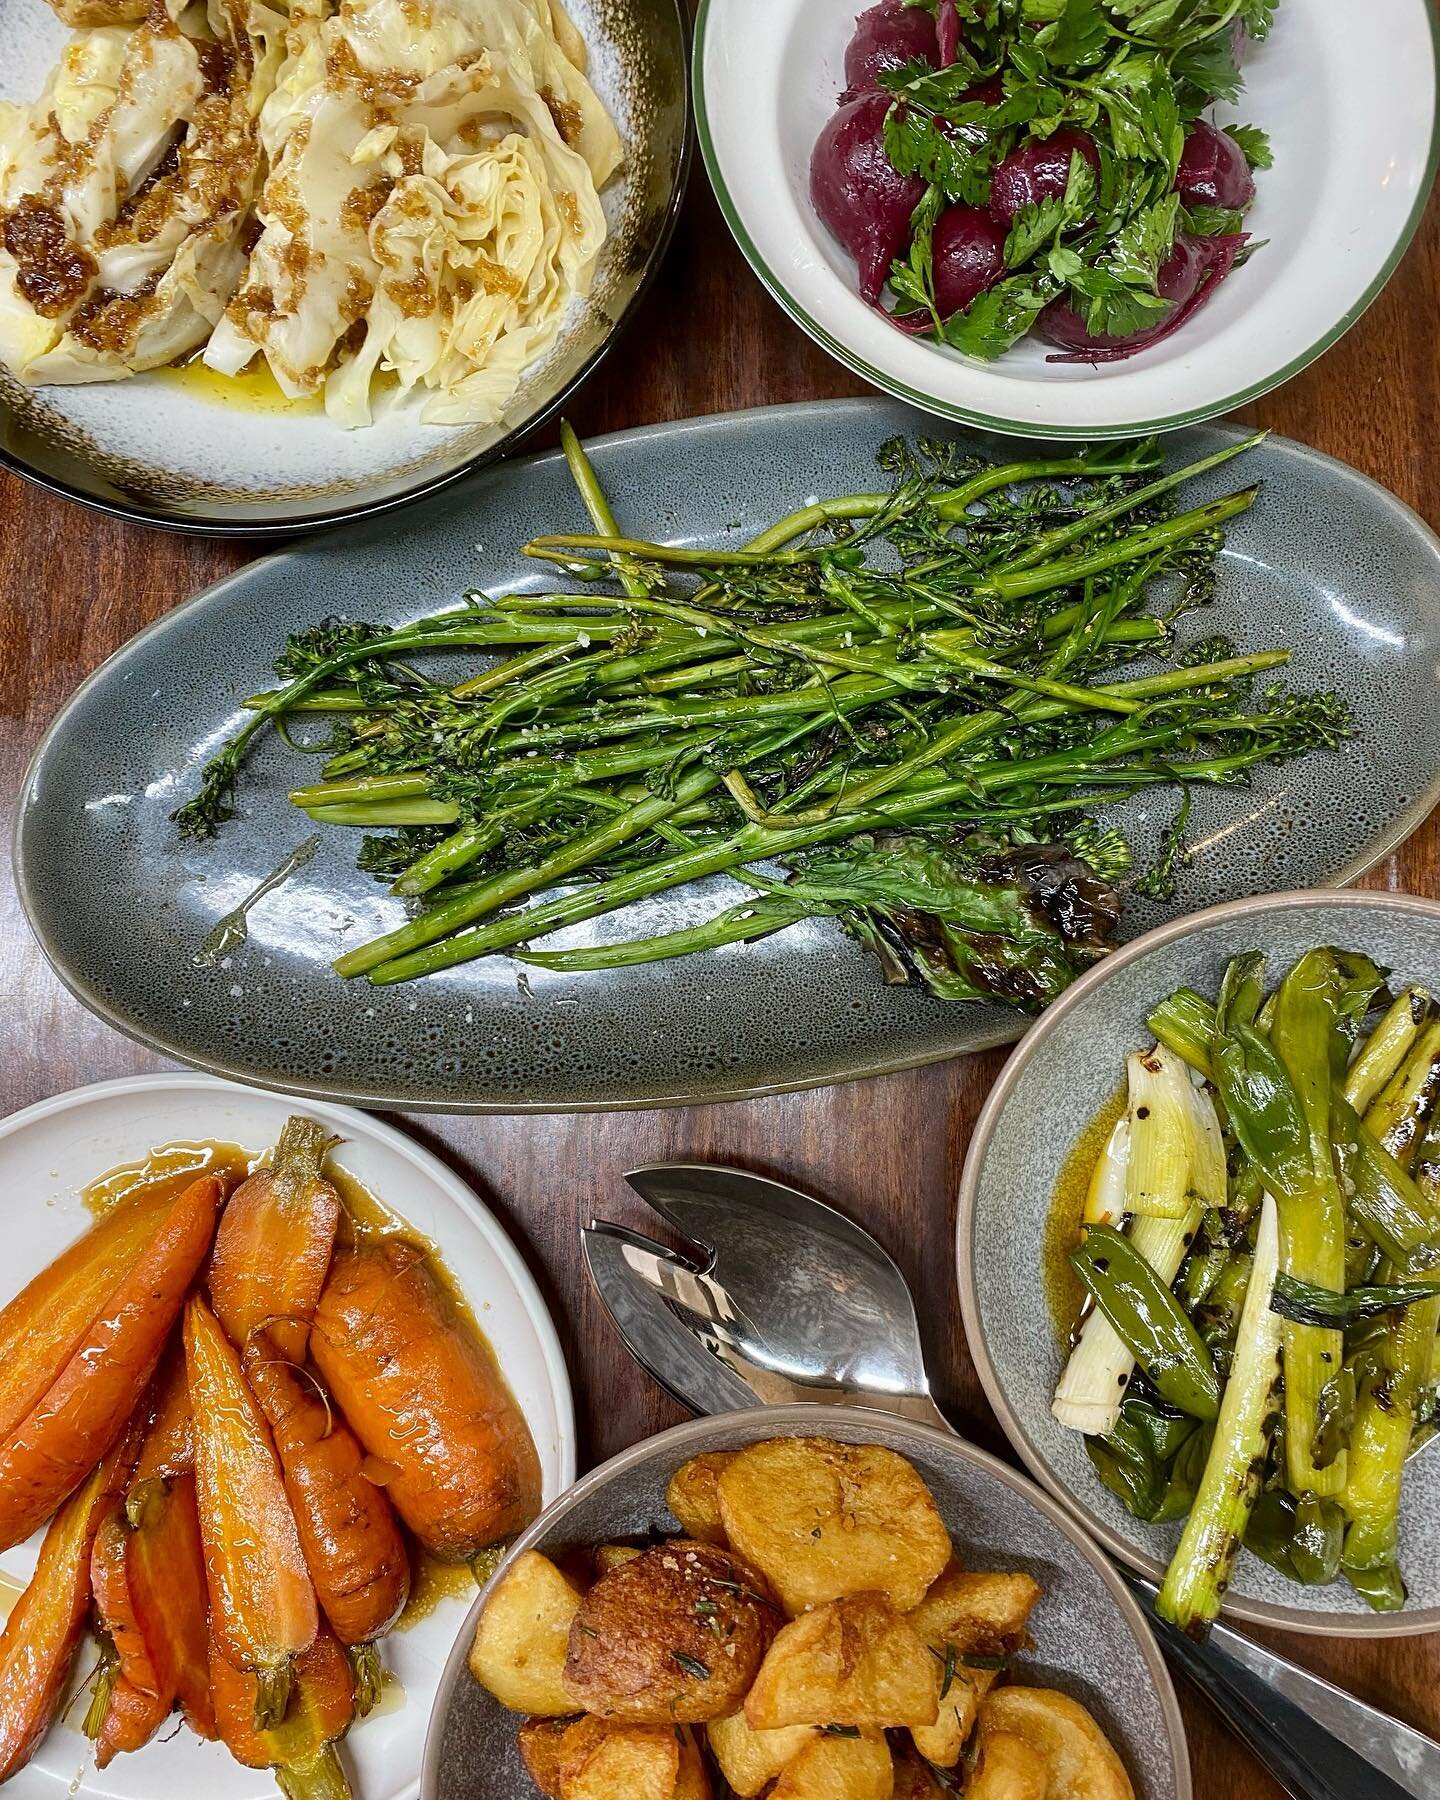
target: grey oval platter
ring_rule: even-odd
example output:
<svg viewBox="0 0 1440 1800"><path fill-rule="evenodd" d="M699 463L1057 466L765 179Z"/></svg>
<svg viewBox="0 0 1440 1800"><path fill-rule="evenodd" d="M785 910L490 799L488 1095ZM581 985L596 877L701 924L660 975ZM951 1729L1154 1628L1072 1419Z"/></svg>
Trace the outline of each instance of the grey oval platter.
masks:
<svg viewBox="0 0 1440 1800"><path fill-rule="evenodd" d="M426 1742L420 1800L513 1800L528 1789L515 1740L520 1718L501 1707L469 1676L465 1659L482 1604L503 1571L528 1548L548 1552L679 1531L665 1504L666 1485L675 1468L688 1457L794 1433L884 1445L909 1459L930 1487L966 1568L1025 1570L1044 1590L1029 1626L1036 1645L1014 1672L1017 1681L1066 1690L1090 1708L1113 1739L1143 1800L1190 1800L1192 1791L1183 1724L1168 1672L1138 1608L1105 1559L1052 1501L998 1460L932 1427L869 1410L801 1404L757 1409L691 1421L622 1452L562 1495L516 1543L471 1610L442 1676Z"/></svg>
<svg viewBox="0 0 1440 1800"><path fill-rule="evenodd" d="M72 991L116 1027L168 1055L225 1076L364 1106L510 1112L653 1106L741 1098L914 1066L1015 1039L1026 1021L1000 1006L956 1006L883 982L876 962L828 921L809 921L760 943L637 968L561 976L493 957L411 985L364 989L341 982L328 965L340 951L399 922L403 905L356 867L353 833L325 831L313 862L253 909L247 946L209 969L191 961L218 922L308 835L285 793L313 767L270 735L249 758L237 816L211 843L181 845L168 816L193 791L200 766L241 718L236 699L274 683L270 660L290 632L337 613L395 625L454 602L465 590L534 591L551 584L517 550L532 534L583 521L563 458L555 452L487 471L461 492L261 560L167 614L92 675L52 724L24 783L15 854L18 889L40 944ZM1232 526L1214 602L1190 634L1228 633L1242 650L1290 644L1296 685L1340 690L1360 727L1344 750L1258 773L1253 785L1197 794L1190 835L1196 853L1170 903L1127 899L1124 936L1239 894L1349 882L1403 839L1440 799L1440 541L1391 495L1344 466L1295 444L1275 439L1186 488L1198 501L1259 478L1262 499ZM629 528L691 543L754 531L811 496L874 486L876 449L893 434L934 435L934 422L895 402L866 399L775 408L643 428L592 445L599 476ZM603 929L623 938L693 923L743 891L720 877L626 910ZM1144 857L1160 847L1174 810L1138 796L1111 812ZM1235 438L1231 428L1203 427L1167 439L1167 456L1189 461Z"/></svg>
<svg viewBox="0 0 1440 1800"><path fill-rule="evenodd" d="M1125 1055L1149 1043L1144 1019L1156 1003L1182 985L1213 996L1230 957L1254 949L1266 954L1270 982L1307 949L1325 945L1362 950L1392 972L1392 983L1440 986L1440 900L1356 891L1270 895L1219 906L1156 931L1085 974L1044 1016L1003 1071L975 1126L962 1177L957 1233L959 1282L966 1337L990 1400L1010 1441L1031 1472L1110 1553L1145 1577L1158 1581L1180 1535L1180 1524L1148 1525L1137 1522L1095 1476L1080 1437L1055 1421L1049 1405L1061 1371L1062 1349L1055 1332L1037 1331L1034 1302L1052 1199L1065 1156L1123 1079ZM1225 1598L1226 1617L1296 1631L1367 1639L1440 1630L1440 1459L1417 1454L1407 1466L1401 1509L1400 1561L1410 1600L1400 1613L1376 1614L1345 1582L1302 1588L1248 1552L1242 1553Z"/></svg>
<svg viewBox="0 0 1440 1800"><path fill-rule="evenodd" d="M588 294L574 302L551 349L527 369L499 424L437 427L418 422L418 401L388 408L366 429L348 434L326 417L224 406L173 381L173 370L144 374L122 382L27 389L0 368L0 463L72 500L164 529L245 537L305 532L342 519L383 513L444 487L501 456L555 412L605 355L639 303L664 255L683 199L690 161L688 13L679 0L575 0L570 9L591 53L591 76L621 135L625 160L602 196L609 228ZM28 103L40 92L67 36L44 0L5 0L0 7L0 99Z"/></svg>

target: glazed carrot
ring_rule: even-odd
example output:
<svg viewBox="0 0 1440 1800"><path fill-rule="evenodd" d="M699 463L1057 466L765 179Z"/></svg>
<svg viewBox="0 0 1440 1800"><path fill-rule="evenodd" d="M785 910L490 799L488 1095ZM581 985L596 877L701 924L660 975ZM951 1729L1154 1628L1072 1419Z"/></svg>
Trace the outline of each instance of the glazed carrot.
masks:
<svg viewBox="0 0 1440 1800"><path fill-rule="evenodd" d="M224 1659L257 1676L256 1724L265 1728L284 1716L294 1658L314 1642L318 1623L316 1599L270 1435L233 1348L205 1303L195 1296L185 1310L185 1341L194 1437L196 1494L210 1600L211 1631Z"/></svg>
<svg viewBox="0 0 1440 1800"><path fill-rule="evenodd" d="M113 1654L102 1650L102 1660L96 1674L91 1702L84 1720L84 1730L96 1743L96 1765L103 1770L117 1754L139 1751L152 1739L172 1710L172 1702L141 1691L127 1680Z"/></svg>
<svg viewBox="0 0 1440 1800"><path fill-rule="evenodd" d="M342 1207L337 1192L320 1174L328 1149L339 1141L314 1121L297 1115L287 1121L270 1164L249 1177L232 1196L218 1232L209 1275L210 1296L216 1314L233 1342L242 1348L257 1330L268 1327L282 1354L295 1363L305 1357L310 1320L324 1283Z"/></svg>
<svg viewBox="0 0 1440 1800"><path fill-rule="evenodd" d="M133 1536L118 1498L99 1524L91 1554L91 1590L101 1625L109 1634L116 1653L119 1674L130 1687L147 1696L163 1700L162 1714L169 1709L174 1693L165 1693L133 1606L127 1560Z"/></svg>
<svg viewBox="0 0 1440 1800"><path fill-rule="evenodd" d="M266 1333L254 1338L244 1363L250 1382L270 1426L317 1597L336 1636L347 1647L370 1642L391 1628L403 1609L409 1590L409 1556L388 1498L363 1472L364 1452L315 1381L272 1352Z"/></svg>
<svg viewBox="0 0 1440 1800"><path fill-rule="evenodd" d="M23 1421L61 1373L107 1301L153 1237L171 1202L163 1196L146 1196L143 1190L115 1207L26 1286L0 1313L0 1441L9 1436Z"/></svg>
<svg viewBox="0 0 1440 1800"><path fill-rule="evenodd" d="M132 1524L137 1524L150 1495L158 1485L193 1471L194 1460L187 1372L184 1353L183 1330L174 1331L160 1361L147 1404L148 1427L128 1491L126 1505Z"/></svg>
<svg viewBox="0 0 1440 1800"><path fill-rule="evenodd" d="M141 1256L115 1290L43 1397L0 1448L0 1551L20 1542L46 1519L120 1437L146 1388L186 1294L209 1248L224 1190L214 1176L204 1175L174 1201Z"/></svg>
<svg viewBox="0 0 1440 1800"><path fill-rule="evenodd" d="M429 1552L449 1561L467 1560L495 1541L518 1533L540 1510L540 1470L533 1439L490 1351L440 1287L420 1246L394 1237L337 1249L314 1321L311 1352L342 1413L367 1451L393 1471L384 1490L405 1523Z"/></svg>
<svg viewBox="0 0 1440 1800"><path fill-rule="evenodd" d="M90 1556L98 1525L122 1488L134 1451L134 1441L127 1436L95 1469L58 1512L46 1532L34 1577L12 1610L0 1636L0 1783L26 1764L54 1719L86 1621L90 1594Z"/></svg>
<svg viewBox="0 0 1440 1800"><path fill-rule="evenodd" d="M283 1721L266 1731L256 1728L257 1690L254 1676L229 1664L213 1639L211 1647L211 1682L221 1738L238 1761L248 1768L272 1768L281 1791L291 1800L350 1800L350 1789L333 1746L354 1718L354 1692L349 1662L335 1637L322 1625L309 1649L296 1658L294 1688Z"/></svg>
<svg viewBox="0 0 1440 1800"><path fill-rule="evenodd" d="M127 1567L133 1613L150 1652L161 1690L178 1698L191 1729L204 1738L215 1738L216 1724L209 1677L209 1612L205 1564L192 1475L179 1475L169 1482L156 1483L128 1546Z"/></svg>

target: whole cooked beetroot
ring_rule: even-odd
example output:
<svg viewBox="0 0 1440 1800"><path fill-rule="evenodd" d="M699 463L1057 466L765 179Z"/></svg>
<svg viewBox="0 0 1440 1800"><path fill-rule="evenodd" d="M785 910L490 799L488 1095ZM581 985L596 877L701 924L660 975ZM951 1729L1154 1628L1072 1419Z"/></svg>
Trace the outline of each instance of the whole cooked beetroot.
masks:
<svg viewBox="0 0 1440 1800"><path fill-rule="evenodd" d="M1029 142L1007 155L994 171L989 202L991 217L1008 229L1023 206L1065 193L1072 155L1078 151L1098 171L1099 154L1093 139L1085 131L1067 127L1056 131L1047 139Z"/></svg>
<svg viewBox="0 0 1440 1800"><path fill-rule="evenodd" d="M1005 270L1004 249L1006 235L984 211L956 203L945 208L936 221L932 237L934 290L938 311L943 319L968 308L978 296L1000 279Z"/></svg>
<svg viewBox="0 0 1440 1800"><path fill-rule="evenodd" d="M1157 321L1135 332L1121 336L1089 333L1080 314L1066 301L1054 301L1041 312L1034 328L1035 336L1066 353L1046 360L1107 362L1122 360L1168 337L1194 313L1232 269L1248 237L1244 234L1196 239L1182 234L1157 275L1157 292L1171 304Z"/></svg>
<svg viewBox="0 0 1440 1800"><path fill-rule="evenodd" d="M878 76L903 67L917 58L939 67L940 52L934 15L924 8L903 6L899 0L883 0L856 18L856 28L845 55L845 76L848 92L853 95L878 86Z"/></svg>
<svg viewBox="0 0 1440 1800"><path fill-rule="evenodd" d="M893 261L908 243L911 217L926 189L920 177L899 175L884 150L883 125L892 100L885 92L872 91L842 103L817 140L811 157L810 196L818 216L858 263L860 295L871 305L877 302Z"/></svg>
<svg viewBox="0 0 1440 1800"><path fill-rule="evenodd" d="M1243 152L1237 142L1222 130L1200 119L1193 124L1186 136L1174 186L1186 206L1207 205L1239 210L1248 206L1255 194L1255 185Z"/></svg>

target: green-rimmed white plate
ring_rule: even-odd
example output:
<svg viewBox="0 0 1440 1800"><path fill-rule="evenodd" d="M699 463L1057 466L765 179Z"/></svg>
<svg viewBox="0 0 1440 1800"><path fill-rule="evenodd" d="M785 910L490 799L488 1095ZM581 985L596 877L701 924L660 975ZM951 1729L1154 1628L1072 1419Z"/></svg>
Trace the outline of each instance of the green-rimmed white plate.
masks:
<svg viewBox="0 0 1440 1800"><path fill-rule="evenodd" d="M1220 110L1220 120L1262 124L1272 139L1275 167L1263 173L1246 228L1265 245L1171 338L1128 360L1099 366L1047 364L1045 346L1027 341L991 364L901 333L858 297L852 260L814 215L808 191L810 153L844 86L843 53L864 0L700 0L694 55L695 112L702 153L724 215L756 274L791 317L842 363L873 385L942 417L1007 433L1088 440L1172 429L1225 413L1289 379L1326 350L1361 316L1394 271L1420 220L1440 159L1437 125L1437 21L1428 0L1389 0L1378 28L1359 32L1348 0L1282 0L1270 38L1248 50L1239 107Z"/></svg>

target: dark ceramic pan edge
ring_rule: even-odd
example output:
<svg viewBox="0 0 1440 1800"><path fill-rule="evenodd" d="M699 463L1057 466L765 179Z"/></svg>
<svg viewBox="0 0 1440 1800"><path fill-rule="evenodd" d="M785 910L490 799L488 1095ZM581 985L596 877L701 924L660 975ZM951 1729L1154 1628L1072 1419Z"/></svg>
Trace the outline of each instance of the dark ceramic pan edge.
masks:
<svg viewBox="0 0 1440 1800"><path fill-rule="evenodd" d="M23 846L23 829L32 783L53 742L62 735L71 711L97 681L179 612L222 603L230 584L253 573L259 559L185 600L138 633L94 670L68 699L37 745L22 781L12 838L12 862L15 886L32 933L61 982L74 997L123 1036L181 1064L242 1084L291 1092L297 1097L357 1106L362 1109L474 1115L551 1114L649 1110L703 1104L725 1104L899 1073L1016 1042L1031 1026L1025 1019L971 1037L963 1046L833 1068L791 1080L694 1091L670 1091L618 1101L605 1097L562 1104L511 1099L504 1102L440 1100L405 1093L357 1094L340 1083L271 1081L190 1052L118 1016L103 997L78 979L61 963L32 906ZM885 402L874 395L840 400L818 400L747 409L635 427L591 440L590 449L690 429L724 428L733 421L803 411L832 416L836 410L862 412ZM1439 773L1364 853L1337 871L1326 886L1340 889L1360 878L1405 841L1440 803ZM1271 445L1304 459L1333 467L1368 487L1440 553L1440 538L1417 513L1386 488L1346 463L1295 441L1276 436ZM1239 426L1209 426L1238 438L1251 434ZM560 458L562 451L539 452L533 460ZM276 557L288 554L288 547L270 552Z"/></svg>
<svg viewBox="0 0 1440 1800"><path fill-rule="evenodd" d="M766 1432L824 1433L828 1429L862 1427L867 1408L796 1403L696 1418L637 1443L592 1471L551 1504L514 1544L471 1606L442 1674L426 1736L419 1800L436 1800L445 1702L458 1680L468 1678L466 1657L481 1610L494 1587L516 1559L549 1532L553 1525L614 1477L653 1453L658 1442L673 1445L679 1462L700 1449L718 1426L763 1415ZM887 1429L927 1443L986 1471L1031 1505L1059 1530L1104 1583L1141 1653L1162 1708L1174 1765L1175 1800L1194 1800L1184 1722L1168 1669L1141 1609L1124 1583L1065 1507L997 1457L941 1429L881 1411Z"/></svg>
<svg viewBox="0 0 1440 1800"><path fill-rule="evenodd" d="M658 275L675 232L693 168L695 141L693 98L690 82L692 25L684 0L673 0L681 37L680 73L684 88L685 123L673 192L643 275L611 328L586 361L550 400L506 437L455 468L397 494L354 505L342 504L279 523L211 518L202 515L172 516L142 504L104 499L36 469L0 445L0 466L55 496L115 519L181 535L215 537L244 541L289 539L349 523L377 518L437 494L469 478L519 449L532 435L554 419L581 386L591 378L629 328Z"/></svg>
<svg viewBox="0 0 1440 1800"><path fill-rule="evenodd" d="M1149 953L1208 926L1249 914L1282 911L1298 906L1334 908L1339 913L1366 906L1387 908L1440 921L1440 899L1384 891L1291 890L1226 902L1163 925L1130 942L1080 978L1048 1009L998 1076L974 1125L961 1175L956 1226L956 1255L960 1304L966 1341L985 1394L1011 1445L1038 1483L1063 1507L1077 1527L1091 1535L1118 1561L1153 1583L1163 1580L1165 1566L1142 1552L1088 1510L1056 1475L1025 1433L994 1367L984 1332L974 1271L976 1202L981 1172L998 1118L1035 1051L1097 987ZM1223 1618L1315 1636L1367 1640L1420 1635L1440 1630L1440 1606L1386 1614L1321 1613L1230 1595L1222 1608Z"/></svg>

